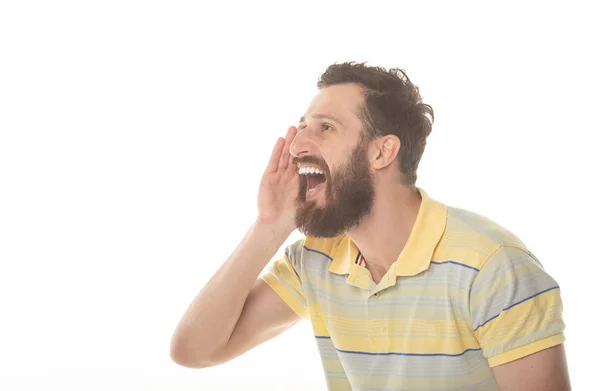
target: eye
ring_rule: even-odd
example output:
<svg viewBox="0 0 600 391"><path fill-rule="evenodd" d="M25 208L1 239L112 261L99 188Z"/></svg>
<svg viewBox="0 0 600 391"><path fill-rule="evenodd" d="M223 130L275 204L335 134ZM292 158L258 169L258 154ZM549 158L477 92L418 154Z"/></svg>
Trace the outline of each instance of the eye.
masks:
<svg viewBox="0 0 600 391"><path fill-rule="evenodd" d="M322 126L323 131L332 131L333 129L334 128L330 125L326 123L325 122Z"/></svg>

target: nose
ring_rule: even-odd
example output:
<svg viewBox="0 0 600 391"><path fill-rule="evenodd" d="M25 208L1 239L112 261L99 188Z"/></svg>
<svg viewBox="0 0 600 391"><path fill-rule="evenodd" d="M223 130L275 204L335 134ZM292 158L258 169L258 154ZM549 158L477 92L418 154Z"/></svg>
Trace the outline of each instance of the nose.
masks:
<svg viewBox="0 0 600 391"><path fill-rule="evenodd" d="M308 128L307 126L302 129L298 129L297 133L290 145L290 154L294 157L299 157L306 154L310 152L309 145L310 147L310 141L308 135Z"/></svg>

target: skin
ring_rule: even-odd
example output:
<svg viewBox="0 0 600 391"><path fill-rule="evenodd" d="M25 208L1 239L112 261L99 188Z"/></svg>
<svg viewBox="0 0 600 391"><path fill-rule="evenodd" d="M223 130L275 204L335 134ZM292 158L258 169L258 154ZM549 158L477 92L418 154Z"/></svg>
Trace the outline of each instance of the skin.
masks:
<svg viewBox="0 0 600 391"><path fill-rule="evenodd" d="M554 347L549 348L511 362L492 368L495 377L500 389L504 391L567 391L571 390L565 351L563 343Z"/></svg>
<svg viewBox="0 0 600 391"><path fill-rule="evenodd" d="M204 368L227 362L260 344L278 335L299 321L300 317L258 276L295 228L294 217L294 201L298 193L299 179L296 166L292 165L288 147L296 133L296 127L290 127L285 139L278 138L260 183L258 195L258 214L243 239L230 256L197 295L184 313L171 338L170 355L172 360L179 365L191 368Z"/></svg>

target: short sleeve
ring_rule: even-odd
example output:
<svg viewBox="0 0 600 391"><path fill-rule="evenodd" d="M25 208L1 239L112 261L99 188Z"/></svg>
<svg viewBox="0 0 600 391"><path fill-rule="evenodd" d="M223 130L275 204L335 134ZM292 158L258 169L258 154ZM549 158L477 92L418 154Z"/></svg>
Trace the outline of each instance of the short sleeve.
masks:
<svg viewBox="0 0 600 391"><path fill-rule="evenodd" d="M297 315L308 319L308 312L301 279L301 266L302 252L304 240L299 240L285 248L285 254L280 258L275 260L265 273L260 276L284 301Z"/></svg>
<svg viewBox="0 0 600 391"><path fill-rule="evenodd" d="M544 269L538 259L527 250L519 247L500 247L486 262L474 280L469 295L470 316L475 335L490 366L497 366L562 343L565 339L563 331L565 327L562 316L562 303L558 284Z"/></svg>

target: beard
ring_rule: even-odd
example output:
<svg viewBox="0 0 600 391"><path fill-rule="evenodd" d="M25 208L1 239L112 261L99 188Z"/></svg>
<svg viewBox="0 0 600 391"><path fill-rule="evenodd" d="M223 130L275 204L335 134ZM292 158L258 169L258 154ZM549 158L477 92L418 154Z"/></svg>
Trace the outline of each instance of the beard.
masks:
<svg viewBox="0 0 600 391"><path fill-rule="evenodd" d="M349 230L358 226L362 219L370 214L374 199L374 189L373 178L369 170L369 164L367 156L367 148L368 143L361 140L351 153L346 165L330 176L324 162L313 159L302 159L303 162L313 162L323 169L326 177L323 207L317 207L316 201L306 201L307 183L306 177L302 179L299 194L296 200L296 208L295 221L299 231L308 236L327 238L335 237Z"/></svg>

